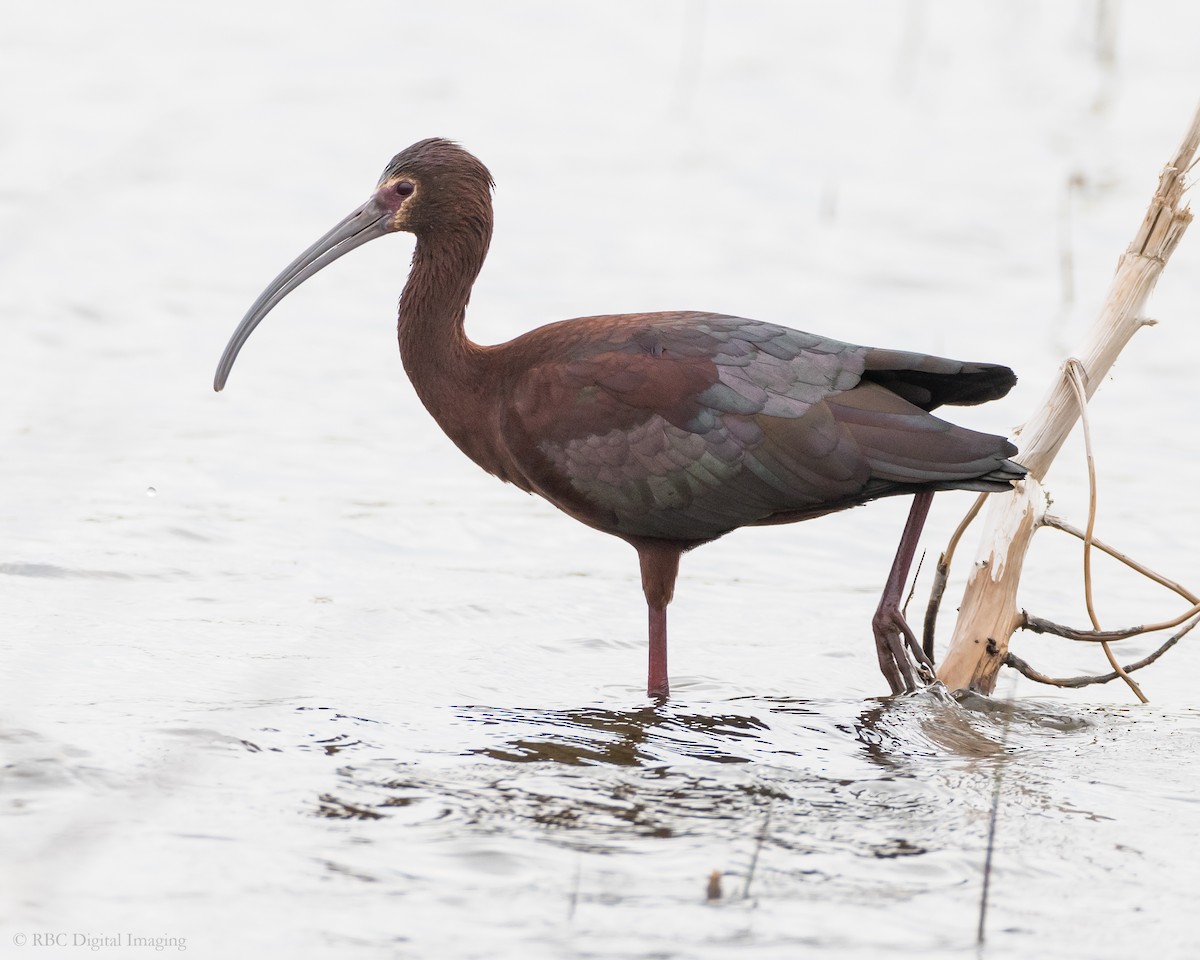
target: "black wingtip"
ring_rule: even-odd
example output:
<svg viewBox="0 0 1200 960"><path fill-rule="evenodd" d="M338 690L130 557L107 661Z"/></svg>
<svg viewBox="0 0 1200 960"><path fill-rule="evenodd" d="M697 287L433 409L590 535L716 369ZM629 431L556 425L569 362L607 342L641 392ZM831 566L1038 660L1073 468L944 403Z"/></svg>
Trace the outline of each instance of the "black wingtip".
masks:
<svg viewBox="0 0 1200 960"><path fill-rule="evenodd" d="M964 363L955 371L934 371L918 369L893 369L871 370L863 374L863 378L877 383L925 410L929 411L943 405L975 405L1001 398L1007 394L1017 381L1015 373L1006 366L981 363Z"/></svg>

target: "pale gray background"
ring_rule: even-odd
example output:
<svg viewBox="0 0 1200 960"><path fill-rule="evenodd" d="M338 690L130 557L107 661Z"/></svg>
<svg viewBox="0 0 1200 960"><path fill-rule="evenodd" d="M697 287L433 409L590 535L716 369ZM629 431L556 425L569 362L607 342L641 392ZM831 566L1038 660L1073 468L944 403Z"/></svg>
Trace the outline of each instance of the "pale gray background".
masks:
<svg viewBox="0 0 1200 960"><path fill-rule="evenodd" d="M480 473L441 436L405 381L394 344L394 310L412 241L393 237L355 253L291 296L254 335L222 396L209 389L219 351L249 302L286 262L365 197L390 155L426 135L452 136L480 156L496 176L497 235L469 311L468 332L489 343L568 315L677 308L722 310L865 342L1010 363L1023 378L1008 400L955 416L979 428L1005 432L1028 415L1091 316L1200 95L1200 6L1180 2L638 3L88 3L10 4L0 16L0 438L0 581L3 951L18 932L187 937L190 956L793 956L807 948L847 957L970 955L994 762L1007 756L989 956L1190 955L1196 844L1197 655L1190 640L1144 677L1149 709L1116 687L1054 696L1022 683L1015 694L1032 712L1012 725L924 697L863 722L883 690L867 628L908 505L891 501L798 527L742 532L686 558L672 615L674 704L657 716L643 711L644 617L633 552ZM1103 536L1186 583L1199 584L1195 373L1200 235L1187 237L1150 307L1161 325L1138 336L1094 404ZM1022 601L1045 616L1082 624L1077 547L1041 535ZM1112 627L1170 615L1180 604L1104 565L1099 614ZM506 763L518 740L568 751L619 742L635 764ZM1103 670L1097 651L1018 637L1018 652L1059 673ZM1057 510L1083 522L1087 497L1077 441L1050 478ZM743 872L767 823L752 899L703 904L708 871ZM926 542L936 552L971 498L939 496ZM1065 297L1063 250L1070 250L1074 299ZM80 955L28 945L14 956ZM100 956L146 956L148 948L108 948Z"/></svg>

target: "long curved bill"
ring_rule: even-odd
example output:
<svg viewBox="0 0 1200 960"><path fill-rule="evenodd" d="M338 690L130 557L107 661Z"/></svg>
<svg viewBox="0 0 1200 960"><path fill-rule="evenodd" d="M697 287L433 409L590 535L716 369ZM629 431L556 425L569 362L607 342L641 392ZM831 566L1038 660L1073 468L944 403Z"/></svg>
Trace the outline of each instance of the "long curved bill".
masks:
<svg viewBox="0 0 1200 960"><path fill-rule="evenodd" d="M273 280L252 305L230 339L220 360L214 379L214 389L219 392L223 389L239 351L262 319L289 293L310 277L332 262L359 246L388 232L389 212L372 199L351 213L301 254Z"/></svg>

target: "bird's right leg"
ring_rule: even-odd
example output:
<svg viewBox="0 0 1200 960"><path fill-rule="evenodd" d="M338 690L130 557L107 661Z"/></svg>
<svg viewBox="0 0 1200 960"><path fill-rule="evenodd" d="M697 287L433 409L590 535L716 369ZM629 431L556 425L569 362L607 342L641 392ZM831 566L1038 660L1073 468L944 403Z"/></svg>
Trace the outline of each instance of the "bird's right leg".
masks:
<svg viewBox="0 0 1200 960"><path fill-rule="evenodd" d="M673 595L682 549L665 541L641 541L635 545L639 555L643 591L648 605L649 623L649 648L647 693L651 698L666 699L669 695L667 652L666 609Z"/></svg>
<svg viewBox="0 0 1200 960"><path fill-rule="evenodd" d="M894 694L915 690L933 678L933 666L901 612L901 602L908 574L933 497L932 492L923 491L915 495L886 586L872 622L880 666Z"/></svg>

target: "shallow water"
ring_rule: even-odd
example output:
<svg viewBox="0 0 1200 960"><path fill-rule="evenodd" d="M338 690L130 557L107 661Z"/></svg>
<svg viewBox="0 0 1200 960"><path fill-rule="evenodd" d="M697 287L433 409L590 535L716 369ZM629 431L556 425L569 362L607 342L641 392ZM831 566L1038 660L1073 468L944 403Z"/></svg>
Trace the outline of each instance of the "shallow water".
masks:
<svg viewBox="0 0 1200 960"><path fill-rule="evenodd" d="M0 288L3 466L0 505L0 849L5 863L0 938L18 956L143 956L157 948L213 957L568 957L883 956L1192 957L1200 724L1192 696L1200 658L1187 640L1143 676L1149 708L1115 687L1054 694L1005 677L994 701L936 692L886 701L866 628L907 507L889 502L794 528L741 532L687 557L672 614L672 702L644 700L644 615L632 552L477 472L439 433L416 401L395 357L393 311L410 244L395 237L359 251L293 294L254 335L221 396L208 388L220 350L248 303L285 262L364 198L389 155L424 135L453 135L481 156L499 180L495 247L471 303L470 333L488 343L565 315L685 307L731 311L856 340L1011 363L1023 378L1009 400L954 415L979 429L1007 430L1034 406L1094 308L1200 92L1193 48L1200 12L1185 3L836 5L490 5L212 6L193 11L134 2L20 9L0 36L0 114ZM1187 236L1150 306L1160 325L1139 335L1094 403L1103 537L1196 589L1198 441L1191 433L1200 239ZM1042 533L1026 574L1022 603L1045 617L1082 624L1077 547ZM1178 605L1104 564L1098 594L1106 627L1169 616ZM1018 637L1016 651L1049 672L1106 670L1095 651ZM1083 522L1086 474L1075 442L1050 477L1056 511ZM992 797L998 812L986 946L975 944ZM938 497L925 543L938 550L971 498ZM1099 10L1117 10L1115 60L1096 37Z"/></svg>

